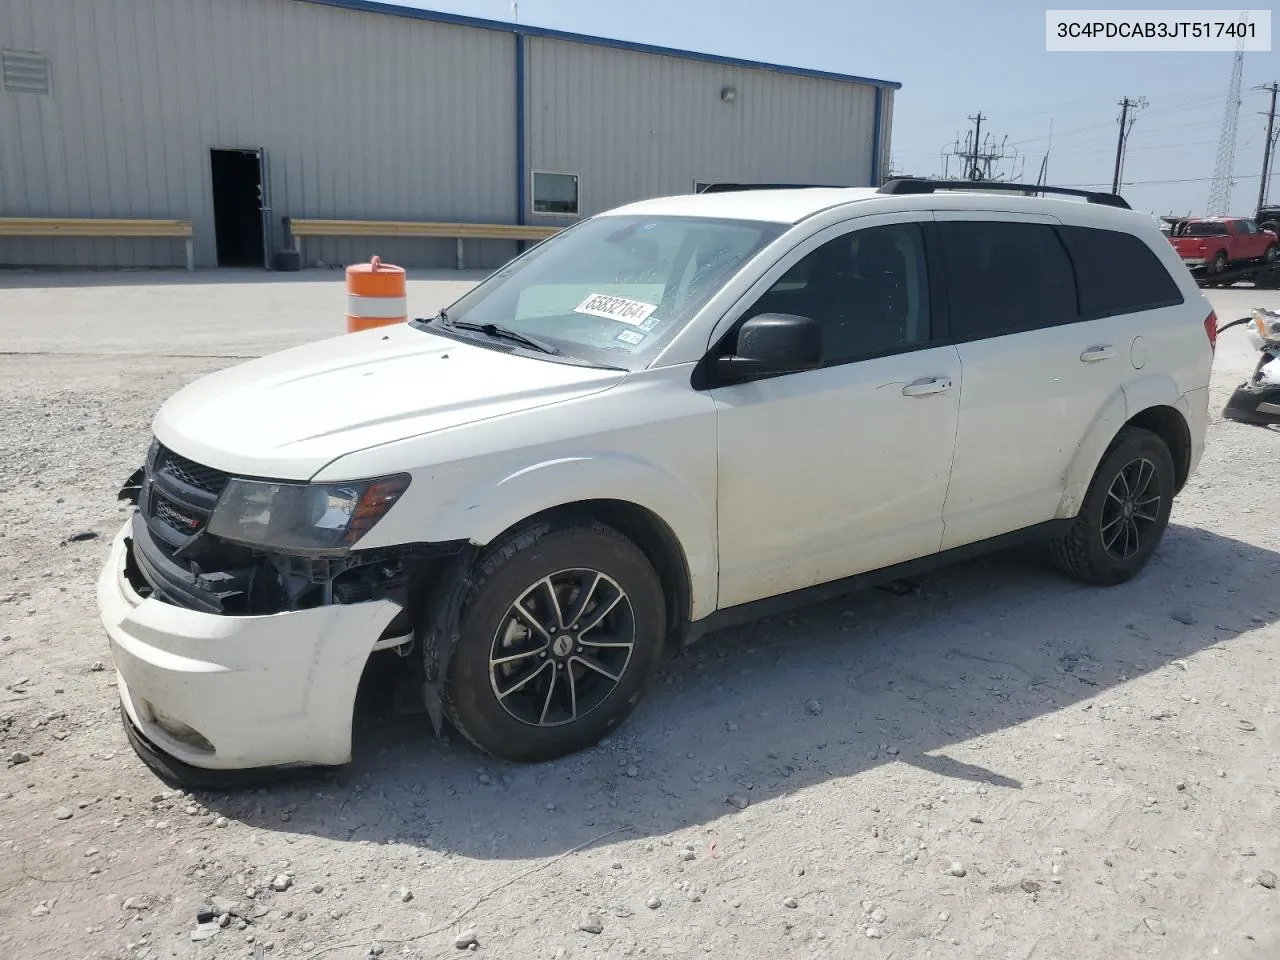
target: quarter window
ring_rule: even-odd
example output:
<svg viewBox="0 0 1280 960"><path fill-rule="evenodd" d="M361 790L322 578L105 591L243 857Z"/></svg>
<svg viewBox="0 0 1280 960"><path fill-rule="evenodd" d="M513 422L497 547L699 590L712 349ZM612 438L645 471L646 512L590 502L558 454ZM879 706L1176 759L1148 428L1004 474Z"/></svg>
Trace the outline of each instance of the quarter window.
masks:
<svg viewBox="0 0 1280 960"><path fill-rule="evenodd" d="M946 264L952 337L961 341L1004 335L1079 320L1075 283L1070 260L1054 229L1050 225L1007 221L943 221L938 224Z"/></svg>
<svg viewBox="0 0 1280 960"><path fill-rule="evenodd" d="M545 172L535 171L533 175L533 211L537 213L563 215L577 215L579 211L579 177L573 174Z"/></svg>
<svg viewBox="0 0 1280 960"><path fill-rule="evenodd" d="M859 230L831 240L794 264L757 302L747 317L767 313L787 313L810 317L821 324L824 362L828 365L895 352L931 339L927 271L920 225L907 223Z"/></svg>
<svg viewBox="0 0 1280 960"><path fill-rule="evenodd" d="M1085 317L1096 318L1178 305L1184 300L1177 285L1154 252L1137 236L1113 230L1066 226L1059 229L1074 265L1078 284L1081 312Z"/></svg>

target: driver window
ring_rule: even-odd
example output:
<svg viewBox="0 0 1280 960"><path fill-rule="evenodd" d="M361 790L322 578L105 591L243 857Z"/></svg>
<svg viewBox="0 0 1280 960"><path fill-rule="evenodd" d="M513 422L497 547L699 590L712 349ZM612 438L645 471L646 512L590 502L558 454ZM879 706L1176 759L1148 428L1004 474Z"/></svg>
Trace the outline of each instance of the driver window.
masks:
<svg viewBox="0 0 1280 960"><path fill-rule="evenodd" d="M797 262L760 298L748 316L766 313L787 313L810 317L821 326L825 366L895 352L931 339L927 273L920 224L906 223L858 230L830 241Z"/></svg>

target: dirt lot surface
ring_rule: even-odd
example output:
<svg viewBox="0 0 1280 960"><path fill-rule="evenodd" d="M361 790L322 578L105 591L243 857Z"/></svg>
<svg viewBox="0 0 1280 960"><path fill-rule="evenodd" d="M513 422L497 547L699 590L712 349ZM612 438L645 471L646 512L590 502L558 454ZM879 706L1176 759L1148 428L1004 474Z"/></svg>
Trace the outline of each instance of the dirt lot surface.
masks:
<svg viewBox="0 0 1280 960"><path fill-rule="evenodd" d="M612 741L564 761L520 768L487 761L457 741L433 741L424 718L361 713L357 762L343 770L254 792L184 794L167 789L132 754L120 726L112 667L95 611L94 581L123 512L113 501L119 484L142 460L156 407L182 384L242 357L342 331L342 275L312 271L289 279L230 274L0 275L0 910L0 956L6 960L97 958L321 958L478 956L540 960L613 956L1050 959L1280 957L1280 730L1276 650L1280 635L1280 525L1276 520L1280 433L1224 422L1216 414L1254 359L1240 330L1225 334L1218 350L1207 455L1177 504L1165 542L1145 575L1120 589L1089 589L1057 576L1035 550L995 556L925 577L905 596L879 590L713 636L665 666L648 699ZM468 282L445 273L410 284L414 311L429 314ZM1222 322L1280 297L1237 290L1212 294ZM197 929L202 905L224 920Z"/></svg>

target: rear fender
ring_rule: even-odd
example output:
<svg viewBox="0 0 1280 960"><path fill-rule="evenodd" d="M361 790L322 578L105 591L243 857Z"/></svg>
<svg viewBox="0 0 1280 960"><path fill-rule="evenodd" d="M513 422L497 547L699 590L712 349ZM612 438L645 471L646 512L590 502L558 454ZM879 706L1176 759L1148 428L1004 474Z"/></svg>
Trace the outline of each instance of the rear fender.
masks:
<svg viewBox="0 0 1280 960"><path fill-rule="evenodd" d="M558 507L601 498L601 491L608 491L610 500L629 502L653 512L670 527L682 549L690 576L691 619L703 618L716 610L717 582L714 518L715 502L703 502L682 482L649 462L619 454L562 457L525 467L488 484L474 486L432 518L424 538L436 542L466 540L483 546L530 517Z"/></svg>
<svg viewBox="0 0 1280 960"><path fill-rule="evenodd" d="M1116 435L1122 428L1127 419L1127 404L1124 389L1117 389L1108 398L1090 425L1069 466L1064 481L1063 492L1055 518L1073 518L1079 513L1085 494L1099 463Z"/></svg>
<svg viewBox="0 0 1280 960"><path fill-rule="evenodd" d="M1112 394L1093 421L1084 439L1079 446L1066 475L1063 494L1055 517L1070 518L1078 514L1089 485L1098 466L1114 438L1128 421L1144 410L1158 406L1167 406L1178 410L1186 423L1193 423L1187 398L1181 392L1176 381L1166 375L1151 375L1133 380Z"/></svg>

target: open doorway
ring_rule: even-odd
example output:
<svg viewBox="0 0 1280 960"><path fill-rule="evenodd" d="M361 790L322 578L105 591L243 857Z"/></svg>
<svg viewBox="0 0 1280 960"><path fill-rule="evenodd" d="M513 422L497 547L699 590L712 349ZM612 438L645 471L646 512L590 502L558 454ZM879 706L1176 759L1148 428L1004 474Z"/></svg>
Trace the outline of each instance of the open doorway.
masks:
<svg viewBox="0 0 1280 960"><path fill-rule="evenodd" d="M264 232L263 156L261 150L211 149L211 163L217 262L220 267L264 266L266 246Z"/></svg>

